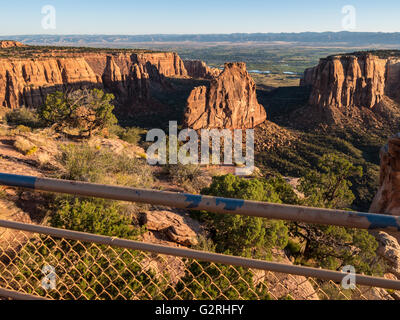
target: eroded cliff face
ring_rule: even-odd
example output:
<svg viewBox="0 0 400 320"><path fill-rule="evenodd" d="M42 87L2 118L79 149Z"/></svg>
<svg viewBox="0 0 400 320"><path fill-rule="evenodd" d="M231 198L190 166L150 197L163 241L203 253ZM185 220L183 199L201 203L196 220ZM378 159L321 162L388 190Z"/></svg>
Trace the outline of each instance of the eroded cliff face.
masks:
<svg viewBox="0 0 400 320"><path fill-rule="evenodd" d="M187 75L183 62L176 53L98 53L88 53L67 55L61 58L53 57L41 57L35 59L21 58L0 58L0 106L8 108L16 108L22 106L33 108L40 106L44 101L47 95L57 90L65 90L71 88L96 87L103 88L115 94L118 101L126 107L130 108L134 106L147 106L152 103L150 89L155 88L160 89L168 87L166 77L179 77Z"/></svg>
<svg viewBox="0 0 400 320"><path fill-rule="evenodd" d="M193 78L202 79L213 79L217 77L221 74L222 71L216 68L212 68L208 66L207 65L206 63L200 60L184 60L184 65L187 71L188 75L189 76Z"/></svg>
<svg viewBox="0 0 400 320"><path fill-rule="evenodd" d="M247 71L245 63L227 63L224 70L219 77L211 81L209 88L203 86L195 88L188 99L184 122L185 126L196 130L205 128L212 129L238 129L253 128L262 123L266 120L266 112L263 106L258 103L256 93L256 86L253 80Z"/></svg>
<svg viewBox="0 0 400 320"><path fill-rule="evenodd" d="M370 211L374 213L379 213L400 216L400 133L390 139L388 143L381 151L380 187L371 207Z"/></svg>
<svg viewBox="0 0 400 320"><path fill-rule="evenodd" d="M400 133L399 133L391 138L390 137L388 144L382 148L380 154L381 160L380 183L379 189L370 208L370 213L380 214L384 214L396 216L400 216ZM379 244L379 247L377 253L387 261L387 271L400 279L400 247L399 242L400 238L399 234L390 234L383 232L371 232L376 238Z"/></svg>
<svg viewBox="0 0 400 320"><path fill-rule="evenodd" d="M337 124L346 119L353 119L361 123L367 122L376 126L382 121L387 120L399 111L396 107L396 101L399 97L398 90L400 86L400 59L395 57L383 59L371 54L334 56L321 60L318 66L306 70L300 85L312 87L309 103L316 111L323 112L329 121Z"/></svg>
<svg viewBox="0 0 400 320"><path fill-rule="evenodd" d="M310 104L324 107L329 106L344 107L354 105L371 108L380 102L385 92L385 80L387 60L376 57L369 54L361 57L351 56L339 56L321 60L320 64L314 69L305 72L305 82L312 84L313 90L310 99Z"/></svg>

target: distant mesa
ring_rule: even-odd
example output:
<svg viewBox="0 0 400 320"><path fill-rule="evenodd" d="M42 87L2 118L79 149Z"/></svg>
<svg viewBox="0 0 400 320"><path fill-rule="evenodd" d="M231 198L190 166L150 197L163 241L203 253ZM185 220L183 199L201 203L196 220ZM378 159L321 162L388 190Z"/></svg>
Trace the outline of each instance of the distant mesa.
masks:
<svg viewBox="0 0 400 320"><path fill-rule="evenodd" d="M25 47L28 46L22 43L17 41L5 40L0 40L0 48L4 49L6 48L21 47Z"/></svg>
<svg viewBox="0 0 400 320"><path fill-rule="evenodd" d="M378 128L384 122L392 122L400 116L399 100L400 96L400 55L395 52L384 54L384 52L361 52L357 53L332 56L321 60L318 66L306 70L300 85L311 87L311 94L309 100L309 104L312 108L305 113L310 117L310 111L314 115L317 121L325 121L332 124L341 125L348 123Z"/></svg>
<svg viewBox="0 0 400 320"><path fill-rule="evenodd" d="M247 71L245 63L241 62L235 63L226 63L224 71L216 78L211 81L209 89L205 86L196 87L191 93L188 99L187 104L184 121L184 125L195 130L204 129L240 129L253 128L264 122L267 118L265 109L257 100L255 83Z"/></svg>

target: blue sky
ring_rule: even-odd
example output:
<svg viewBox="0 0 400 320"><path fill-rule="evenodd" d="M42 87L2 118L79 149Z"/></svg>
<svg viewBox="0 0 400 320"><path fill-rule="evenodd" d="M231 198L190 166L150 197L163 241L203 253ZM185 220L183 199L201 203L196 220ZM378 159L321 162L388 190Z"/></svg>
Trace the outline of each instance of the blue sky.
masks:
<svg viewBox="0 0 400 320"><path fill-rule="evenodd" d="M199 1L181 0L129 0L125 1L117 0L78 1L74 0L0 0L0 35L37 34L147 34L226 33L280 32L327 31L341 31L343 15L341 11L344 5L353 5L356 9L356 31L367 31L400 32L400 0L352 0L336 1L306 0L302 1L296 0L203 0ZM44 5L53 5L56 10L56 30L43 30L41 23L43 17L41 10Z"/></svg>

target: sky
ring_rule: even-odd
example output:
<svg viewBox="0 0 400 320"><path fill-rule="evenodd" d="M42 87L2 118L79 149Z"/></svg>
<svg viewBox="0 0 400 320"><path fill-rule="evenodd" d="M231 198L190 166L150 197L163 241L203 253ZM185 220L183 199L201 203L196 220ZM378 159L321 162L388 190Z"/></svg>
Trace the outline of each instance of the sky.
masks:
<svg viewBox="0 0 400 320"><path fill-rule="evenodd" d="M0 0L0 35L57 34L188 34L295 32L315 31L313 32L337 31L400 32L400 0L347 0L343 1L303 0L203 0L199 1L185 0L106 0L44 0ZM55 15L50 15L52 11L47 11L42 14L42 8L51 5L55 10ZM351 6L351 11L341 12L344 6Z"/></svg>

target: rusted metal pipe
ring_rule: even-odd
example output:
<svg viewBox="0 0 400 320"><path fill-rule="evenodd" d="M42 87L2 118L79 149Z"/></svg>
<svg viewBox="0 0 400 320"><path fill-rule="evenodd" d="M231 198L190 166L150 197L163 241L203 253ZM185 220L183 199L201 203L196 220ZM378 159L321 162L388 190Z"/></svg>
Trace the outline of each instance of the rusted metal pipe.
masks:
<svg viewBox="0 0 400 320"><path fill-rule="evenodd" d="M48 299L41 297L27 294L2 288L0 288L0 297L1 297L14 300L26 300L26 301L30 300L34 301L35 300L48 300Z"/></svg>
<svg viewBox="0 0 400 320"><path fill-rule="evenodd" d="M314 224L331 225L395 233L400 231L400 217L379 214L305 207L234 199L178 193L104 185L94 184L82 182L53 179L14 175L0 173L0 185L25 188L37 191L42 191L117 200L152 204L191 210L202 210L224 214L233 214L281 220L301 222Z"/></svg>

